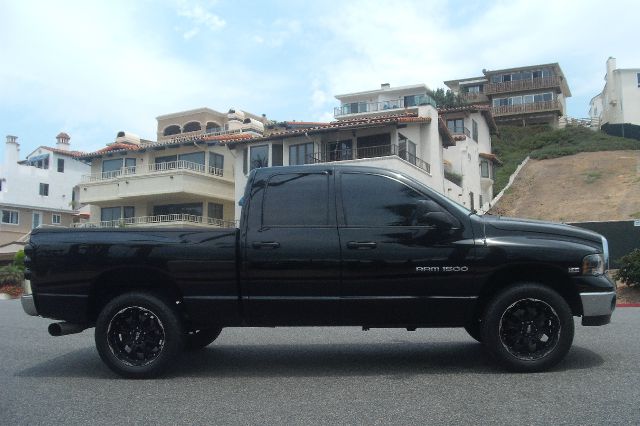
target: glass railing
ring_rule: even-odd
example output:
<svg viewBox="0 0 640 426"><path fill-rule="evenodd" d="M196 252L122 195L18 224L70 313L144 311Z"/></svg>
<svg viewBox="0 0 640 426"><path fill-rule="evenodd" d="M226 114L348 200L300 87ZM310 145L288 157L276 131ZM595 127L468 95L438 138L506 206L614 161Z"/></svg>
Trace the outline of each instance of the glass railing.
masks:
<svg viewBox="0 0 640 426"><path fill-rule="evenodd" d="M395 99L378 102L358 102L348 103L334 109L334 117L338 117L346 115L361 113L371 113L406 108L416 107L422 105L431 105L436 107L435 100L428 95L425 94L421 95L416 95L409 97Z"/></svg>

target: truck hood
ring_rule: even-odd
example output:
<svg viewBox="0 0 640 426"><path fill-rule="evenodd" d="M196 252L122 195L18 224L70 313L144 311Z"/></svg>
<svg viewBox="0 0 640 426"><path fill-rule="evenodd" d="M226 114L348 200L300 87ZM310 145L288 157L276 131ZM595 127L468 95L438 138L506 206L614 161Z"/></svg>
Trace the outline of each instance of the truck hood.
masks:
<svg viewBox="0 0 640 426"><path fill-rule="evenodd" d="M526 232L541 234L554 235L585 240L595 243L602 244L602 238L600 234L588 230L573 226L558 223L535 220L514 218L487 215L482 217L484 222L487 226L486 230L487 236L492 236L488 227L493 227L503 231Z"/></svg>

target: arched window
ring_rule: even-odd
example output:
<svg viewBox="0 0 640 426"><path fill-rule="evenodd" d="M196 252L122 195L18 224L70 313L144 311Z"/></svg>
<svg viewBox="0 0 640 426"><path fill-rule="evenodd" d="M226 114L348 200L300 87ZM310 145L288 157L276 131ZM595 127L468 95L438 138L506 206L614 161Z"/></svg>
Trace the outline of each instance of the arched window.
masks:
<svg viewBox="0 0 640 426"><path fill-rule="evenodd" d="M185 124L183 128L183 133L198 131L202 130L201 129L201 124L198 122L190 122L186 124Z"/></svg>
<svg viewBox="0 0 640 426"><path fill-rule="evenodd" d="M206 133L214 133L219 132L223 129L221 127L218 123L212 122L207 122L206 127Z"/></svg>
<svg viewBox="0 0 640 426"><path fill-rule="evenodd" d="M164 129L163 134L165 136L167 136L179 134L181 133L180 127L177 125L170 125Z"/></svg>

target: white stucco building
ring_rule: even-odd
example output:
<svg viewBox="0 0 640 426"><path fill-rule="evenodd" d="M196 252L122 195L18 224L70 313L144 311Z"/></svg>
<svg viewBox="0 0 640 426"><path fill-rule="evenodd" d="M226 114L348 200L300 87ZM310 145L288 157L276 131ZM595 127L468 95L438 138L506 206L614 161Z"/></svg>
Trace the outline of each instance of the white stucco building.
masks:
<svg viewBox="0 0 640 426"><path fill-rule="evenodd" d="M408 175L465 206L481 210L481 204L486 205L491 199L493 182L489 173L484 181L481 177L482 153L491 156L490 132L496 129L489 107L474 107L438 111L424 84L392 88L387 84L382 84L381 89L335 96L342 104L334 110L336 121L307 128L275 132L265 136L223 143L235 152L235 200L242 197L248 174L253 168L263 167L337 162L347 164L381 167L402 172ZM455 135L446 124L448 118L462 121L460 132ZM236 205L236 219L240 214L240 207ZM455 179L451 173L459 175L461 179ZM471 127L468 135L463 131Z"/></svg>
<svg viewBox="0 0 640 426"><path fill-rule="evenodd" d="M607 61L606 66L605 85L601 93L595 96L590 103L590 119L598 122L603 131L613 135L631 137L640 139L640 68L626 69L618 69L615 58L610 57Z"/></svg>
<svg viewBox="0 0 640 426"><path fill-rule="evenodd" d="M241 111L231 110L225 114L205 108L158 116L158 135L162 135L162 141L143 140L126 132L119 132L114 142L96 152L85 154L81 158L91 162L91 170L83 176L78 188L80 202L90 206L90 221L80 226L178 226L188 224L192 226L233 226L235 197L234 172L235 160L232 154L221 142L261 136L264 131L264 123Z"/></svg>
<svg viewBox="0 0 640 426"><path fill-rule="evenodd" d="M69 150L70 138L66 133L61 133L56 137L57 142L55 147L40 146L20 161L18 137L9 135L6 139L4 162L0 168L0 245L15 241L27 234L32 229L42 225L70 226L77 207L73 188L80 180L82 175L89 172L90 166L79 159L81 152Z"/></svg>

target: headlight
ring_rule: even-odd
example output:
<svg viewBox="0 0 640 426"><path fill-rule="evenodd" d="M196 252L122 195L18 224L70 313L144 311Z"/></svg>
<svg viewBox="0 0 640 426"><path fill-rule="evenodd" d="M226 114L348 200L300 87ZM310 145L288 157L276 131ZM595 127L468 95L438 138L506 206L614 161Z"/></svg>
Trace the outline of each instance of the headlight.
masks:
<svg viewBox="0 0 640 426"><path fill-rule="evenodd" d="M602 237L603 250L604 262L604 267L606 272L609 268L609 250L608 243L607 239L603 236Z"/></svg>
<svg viewBox="0 0 640 426"><path fill-rule="evenodd" d="M593 254L584 257L582 264L582 275L602 275L604 272L604 256L601 254Z"/></svg>

